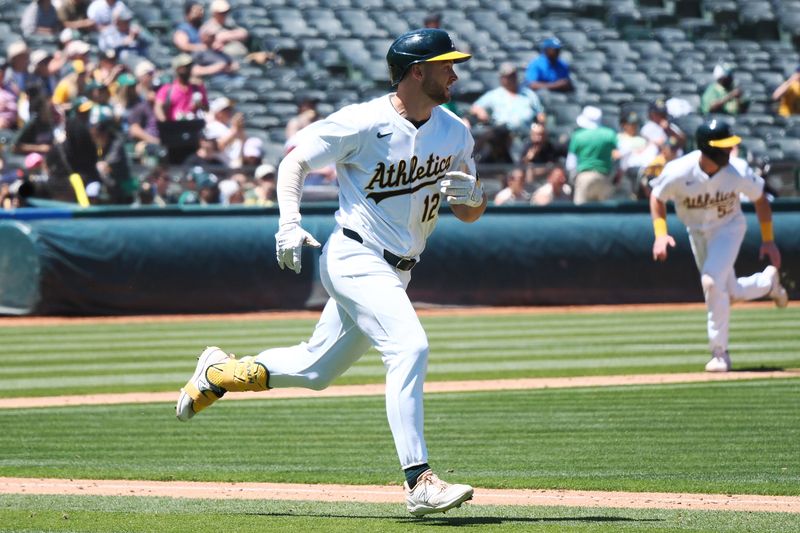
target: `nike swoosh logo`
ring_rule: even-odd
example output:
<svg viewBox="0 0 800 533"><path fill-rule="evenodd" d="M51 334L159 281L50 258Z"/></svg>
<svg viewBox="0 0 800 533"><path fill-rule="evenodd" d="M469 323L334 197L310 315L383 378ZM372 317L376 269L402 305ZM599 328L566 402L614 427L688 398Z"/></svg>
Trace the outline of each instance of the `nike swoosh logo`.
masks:
<svg viewBox="0 0 800 533"><path fill-rule="evenodd" d="M390 135L394 132L390 131L391 132L383 133L377 132L377 138L379 138L379 139Z"/></svg>

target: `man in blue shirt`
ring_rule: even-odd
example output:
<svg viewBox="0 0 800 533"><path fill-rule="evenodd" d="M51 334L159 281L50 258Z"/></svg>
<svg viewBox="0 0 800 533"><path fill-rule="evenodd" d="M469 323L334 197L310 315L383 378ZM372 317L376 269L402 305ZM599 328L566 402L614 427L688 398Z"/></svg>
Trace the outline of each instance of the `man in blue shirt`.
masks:
<svg viewBox="0 0 800 533"><path fill-rule="evenodd" d="M546 89L551 91L568 92L573 90L568 64L559 58L562 43L558 38L552 37L544 40L540 46L540 54L528 64L524 82L526 86L533 90Z"/></svg>

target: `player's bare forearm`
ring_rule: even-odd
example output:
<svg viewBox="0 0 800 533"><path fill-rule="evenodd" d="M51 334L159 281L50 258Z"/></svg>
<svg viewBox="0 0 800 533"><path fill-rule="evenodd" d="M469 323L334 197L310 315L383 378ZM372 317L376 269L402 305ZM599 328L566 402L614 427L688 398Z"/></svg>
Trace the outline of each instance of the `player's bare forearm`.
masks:
<svg viewBox="0 0 800 533"><path fill-rule="evenodd" d="M669 247L675 247L675 239L667 233L666 218L666 204L654 195L650 196L650 209L653 222L655 237L652 249L652 255L654 260L659 261L665 261L667 257Z"/></svg>
<svg viewBox="0 0 800 533"><path fill-rule="evenodd" d="M666 204L656 197L657 196L652 195L650 197L650 210L652 219L654 220L658 218L666 218Z"/></svg>
<svg viewBox="0 0 800 533"><path fill-rule="evenodd" d="M485 211L487 206L487 198L484 192L483 197L483 201L480 206L472 207L463 204L455 205L450 205L452 211L459 220L469 223L473 222L479 219Z"/></svg>

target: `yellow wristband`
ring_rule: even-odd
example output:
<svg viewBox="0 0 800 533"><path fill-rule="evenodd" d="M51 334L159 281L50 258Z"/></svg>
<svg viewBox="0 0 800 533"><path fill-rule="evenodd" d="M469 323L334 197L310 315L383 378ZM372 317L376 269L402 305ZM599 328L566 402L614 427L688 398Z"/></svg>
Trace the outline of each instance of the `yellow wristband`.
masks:
<svg viewBox="0 0 800 533"><path fill-rule="evenodd" d="M774 241L773 224L771 220L766 222L760 222L760 226L762 238L762 242L770 242Z"/></svg>
<svg viewBox="0 0 800 533"><path fill-rule="evenodd" d="M653 219L653 225L655 236L656 238L667 235L667 226L665 218L660 217Z"/></svg>

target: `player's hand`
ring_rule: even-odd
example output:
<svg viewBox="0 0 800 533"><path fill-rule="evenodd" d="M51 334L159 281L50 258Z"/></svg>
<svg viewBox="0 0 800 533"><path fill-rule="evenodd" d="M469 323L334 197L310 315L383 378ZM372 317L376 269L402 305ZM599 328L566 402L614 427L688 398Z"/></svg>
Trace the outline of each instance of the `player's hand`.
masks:
<svg viewBox="0 0 800 533"><path fill-rule="evenodd" d="M769 259L771 264L779 270L781 266L781 255L779 250L777 246L773 240L768 242L762 242L759 253L759 259L763 259L766 255Z"/></svg>
<svg viewBox="0 0 800 533"><path fill-rule="evenodd" d="M276 255L278 264L281 269L288 268L299 274L301 270L301 257L302 247L305 245L317 248L321 246L319 242L296 222L289 222L280 226L279 230L276 234Z"/></svg>
<svg viewBox="0 0 800 533"><path fill-rule="evenodd" d="M668 235L663 235L656 238L653 245L653 259L656 261L666 261L667 255L668 247L675 247L676 243L673 237L667 234Z"/></svg>
<svg viewBox="0 0 800 533"><path fill-rule="evenodd" d="M445 179L440 182L440 192L445 195L448 202L453 205L465 205L471 207L480 207L483 203L483 188L481 182L474 176L458 171L452 171L445 174Z"/></svg>

